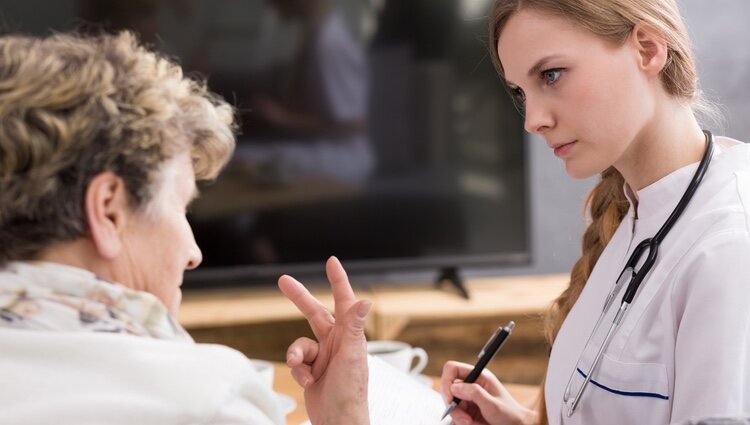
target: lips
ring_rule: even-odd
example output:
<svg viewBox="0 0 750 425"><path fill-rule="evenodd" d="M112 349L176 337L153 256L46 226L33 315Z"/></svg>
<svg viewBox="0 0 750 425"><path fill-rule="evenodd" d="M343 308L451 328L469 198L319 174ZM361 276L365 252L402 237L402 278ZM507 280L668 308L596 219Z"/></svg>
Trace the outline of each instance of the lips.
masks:
<svg viewBox="0 0 750 425"><path fill-rule="evenodd" d="M570 142L566 143L558 144L551 146L554 150L554 154L558 157L562 158L570 154L571 151L577 143L577 140Z"/></svg>

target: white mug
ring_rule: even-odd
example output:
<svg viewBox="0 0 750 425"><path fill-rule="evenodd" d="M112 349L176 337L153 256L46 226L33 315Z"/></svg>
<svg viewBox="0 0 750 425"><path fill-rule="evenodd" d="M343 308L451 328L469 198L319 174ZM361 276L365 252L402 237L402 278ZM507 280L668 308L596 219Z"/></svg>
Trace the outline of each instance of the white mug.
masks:
<svg viewBox="0 0 750 425"><path fill-rule="evenodd" d="M413 347L407 343L399 341L376 340L374 341L368 341L367 346L369 354L377 357L393 366L397 369L412 375L418 375L427 365L428 356L425 350L419 347ZM416 365L412 367L413 362L415 358L418 360Z"/></svg>

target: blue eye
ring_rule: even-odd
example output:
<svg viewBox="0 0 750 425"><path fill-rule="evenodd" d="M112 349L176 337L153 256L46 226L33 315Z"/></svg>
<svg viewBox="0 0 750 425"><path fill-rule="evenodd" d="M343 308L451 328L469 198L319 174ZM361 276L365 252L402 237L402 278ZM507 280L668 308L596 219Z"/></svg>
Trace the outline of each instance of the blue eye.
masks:
<svg viewBox="0 0 750 425"><path fill-rule="evenodd" d="M550 69L548 70L542 71L542 77L545 81L546 84L552 85L556 83L559 79L561 75L562 71L561 69Z"/></svg>

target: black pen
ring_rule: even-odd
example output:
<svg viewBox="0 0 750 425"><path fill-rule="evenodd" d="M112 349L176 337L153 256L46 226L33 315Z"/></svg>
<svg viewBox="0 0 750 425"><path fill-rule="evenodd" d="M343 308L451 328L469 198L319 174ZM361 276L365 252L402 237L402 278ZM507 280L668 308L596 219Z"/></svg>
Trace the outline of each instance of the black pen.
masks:
<svg viewBox="0 0 750 425"><path fill-rule="evenodd" d="M504 327L499 327L493 334L478 355L479 360L463 382L466 383L474 383L483 370L499 350L513 330L515 323L511 321ZM447 407L441 418L442 421L451 411L457 407L462 400L454 396L453 400Z"/></svg>

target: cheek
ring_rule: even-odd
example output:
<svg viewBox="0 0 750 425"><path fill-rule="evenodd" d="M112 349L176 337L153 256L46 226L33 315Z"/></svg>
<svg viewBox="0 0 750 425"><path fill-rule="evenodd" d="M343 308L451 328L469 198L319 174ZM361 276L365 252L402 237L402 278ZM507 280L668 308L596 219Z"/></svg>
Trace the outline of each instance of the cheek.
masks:
<svg viewBox="0 0 750 425"><path fill-rule="evenodd" d="M180 215L172 218L165 232L169 234L167 241L169 245L168 250L168 254L170 257L170 264L173 269L184 270L186 262L185 258L188 254L190 244L193 240L190 228L184 216Z"/></svg>
<svg viewBox="0 0 750 425"><path fill-rule="evenodd" d="M181 300L181 293L179 287L182 282L186 262L185 255L187 245L184 227L181 223L181 217L174 217L167 222L162 228L160 234L160 246L163 251L160 257L161 264L155 269L160 270L160 275L156 283L159 287L160 297L170 311L175 315Z"/></svg>
<svg viewBox="0 0 750 425"><path fill-rule="evenodd" d="M602 123L608 123L608 130L612 133L625 138L631 138L634 132L633 128L641 126L646 118L654 112L653 94L648 83L644 78L642 73L633 65L631 59L624 53L615 57L602 72L604 79L601 83L603 90L600 100L602 104L602 111L606 111L608 117Z"/></svg>
<svg viewBox="0 0 750 425"><path fill-rule="evenodd" d="M594 72L584 78L580 78L576 85L568 87L567 97L574 100L570 105L560 109L560 123L571 136L579 139L578 151L565 161L565 167L567 174L576 179L588 178L599 173L611 165L616 158L618 149L613 145L618 139L617 134L623 132L617 118L622 115L621 106L617 100L608 89L606 82L602 80L599 73Z"/></svg>
<svg viewBox="0 0 750 425"><path fill-rule="evenodd" d="M594 69L575 87L577 102L565 111L566 116L576 122L583 138L589 143L595 145L590 148L599 151L597 155L603 159L602 169L611 165L624 150L628 141L633 139L653 109L653 102L648 90L632 70L614 61L610 66Z"/></svg>
<svg viewBox="0 0 750 425"><path fill-rule="evenodd" d="M567 112L569 116L574 114L580 119L593 129L611 130L606 128L611 123L621 117L626 109L623 100L623 84L612 84L620 76L609 74L605 70L599 71L593 70L579 80L574 89L573 97L577 100Z"/></svg>
<svg viewBox="0 0 750 425"><path fill-rule="evenodd" d="M188 239L183 225L181 221L186 220L180 215L172 215L164 219L161 225L154 229L152 235L152 245L149 250L159 249L151 259L160 263L154 268L161 273L160 279L162 284L166 287L170 288L175 287L181 280L186 262L185 257L188 250Z"/></svg>
<svg viewBox="0 0 750 425"><path fill-rule="evenodd" d="M184 215L181 215L181 220L179 223L179 228L180 238L182 246L181 247L186 254L189 255L191 250L196 244L193 232L191 227L187 219Z"/></svg>

